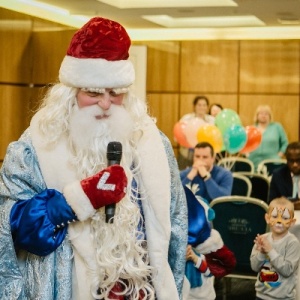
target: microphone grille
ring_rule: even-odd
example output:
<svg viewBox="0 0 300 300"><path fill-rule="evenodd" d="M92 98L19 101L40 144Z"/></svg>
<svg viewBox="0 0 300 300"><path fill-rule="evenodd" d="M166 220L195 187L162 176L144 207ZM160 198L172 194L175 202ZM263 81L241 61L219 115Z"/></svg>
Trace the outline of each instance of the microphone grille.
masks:
<svg viewBox="0 0 300 300"><path fill-rule="evenodd" d="M121 160L122 152L122 144L120 142L114 141L109 143L107 147L107 160L119 161Z"/></svg>

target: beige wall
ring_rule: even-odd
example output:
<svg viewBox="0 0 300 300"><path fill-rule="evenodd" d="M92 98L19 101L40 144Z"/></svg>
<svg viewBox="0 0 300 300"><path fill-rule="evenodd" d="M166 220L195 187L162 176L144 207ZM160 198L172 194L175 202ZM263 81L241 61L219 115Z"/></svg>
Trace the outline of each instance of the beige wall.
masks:
<svg viewBox="0 0 300 300"><path fill-rule="evenodd" d="M217 41L145 42L133 43L147 45L147 100L149 104L150 113L157 118L158 127L170 138L176 154L178 146L173 140L173 127L182 115L192 111L192 102L194 97L201 94L206 95L210 101L220 103L225 107L234 109L239 113L244 126L252 124L253 116L257 104L269 104L273 110L275 120L283 124L287 132L289 141L299 140L299 132L300 122L299 118L300 106L299 76L300 68L300 40L290 41ZM0 161L4 157L8 143L17 139L28 125L31 117L38 104L42 94L41 87L56 81L60 64L64 56L70 40L75 30L43 31L37 32L32 30L35 20L27 16L22 15L22 20L26 26L0 31L0 101ZM0 17L4 15L12 19L20 19L20 15L0 8Z"/></svg>

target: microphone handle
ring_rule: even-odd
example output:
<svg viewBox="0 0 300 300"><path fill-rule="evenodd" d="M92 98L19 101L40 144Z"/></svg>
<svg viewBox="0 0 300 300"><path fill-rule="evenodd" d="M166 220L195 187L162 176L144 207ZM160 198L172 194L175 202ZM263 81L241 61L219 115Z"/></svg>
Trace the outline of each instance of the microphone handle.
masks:
<svg viewBox="0 0 300 300"><path fill-rule="evenodd" d="M116 204L110 204L105 206L105 219L106 223L113 223L113 218L115 214L115 210ZM115 164L119 165L120 163L120 161L118 160L109 160L108 163L108 167Z"/></svg>
<svg viewBox="0 0 300 300"><path fill-rule="evenodd" d="M113 223L113 218L115 214L115 209L116 205L114 204L109 204L111 205L106 205L105 208L105 217L106 223Z"/></svg>
<svg viewBox="0 0 300 300"><path fill-rule="evenodd" d="M120 165L120 160L108 160L108 166L107 164L108 167L114 165Z"/></svg>

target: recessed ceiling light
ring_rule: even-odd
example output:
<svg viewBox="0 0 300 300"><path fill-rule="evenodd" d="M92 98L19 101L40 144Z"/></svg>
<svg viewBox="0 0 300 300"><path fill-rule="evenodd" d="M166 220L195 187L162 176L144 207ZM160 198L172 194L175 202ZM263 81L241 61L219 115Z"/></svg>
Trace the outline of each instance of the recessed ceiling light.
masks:
<svg viewBox="0 0 300 300"><path fill-rule="evenodd" d="M81 17L75 16L70 15L69 11L56 6L49 5L38 1L32 0L1 0L1 7L12 10L18 12L23 13L43 19L73 27L79 28L90 18L86 17L85 20Z"/></svg>
<svg viewBox="0 0 300 300"><path fill-rule="evenodd" d="M143 18L147 20L162 26L169 28L185 28L192 27L190 28L197 27L227 27L250 26L263 26L266 24L255 16L241 16L219 17L203 17L197 18L199 17L185 18L174 18L167 15L144 15Z"/></svg>
<svg viewBox="0 0 300 300"><path fill-rule="evenodd" d="M128 32L132 40L137 41L167 41L200 40L276 40L283 39L281 40L299 39L299 26L291 27L280 27L241 27L219 28L183 28L177 29L171 28L149 29L129 29Z"/></svg>
<svg viewBox="0 0 300 300"><path fill-rule="evenodd" d="M98 0L98 1L121 9L132 8L154 8L161 7L159 8L166 7L213 7L217 6L221 7L224 6L237 6L237 3L231 0L169 0L165 1L159 0Z"/></svg>

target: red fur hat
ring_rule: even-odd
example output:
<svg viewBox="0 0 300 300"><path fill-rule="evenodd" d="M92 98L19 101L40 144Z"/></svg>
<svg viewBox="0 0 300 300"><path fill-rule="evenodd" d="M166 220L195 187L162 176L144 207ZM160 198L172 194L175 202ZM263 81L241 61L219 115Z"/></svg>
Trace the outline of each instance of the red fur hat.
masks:
<svg viewBox="0 0 300 300"><path fill-rule="evenodd" d="M60 81L68 86L83 88L116 88L127 87L131 85L135 78L135 74L133 64L128 60L129 54L129 50L131 43L130 39L124 27L117 22L99 17L93 18L74 34L64 59L60 67L59 76Z"/></svg>

